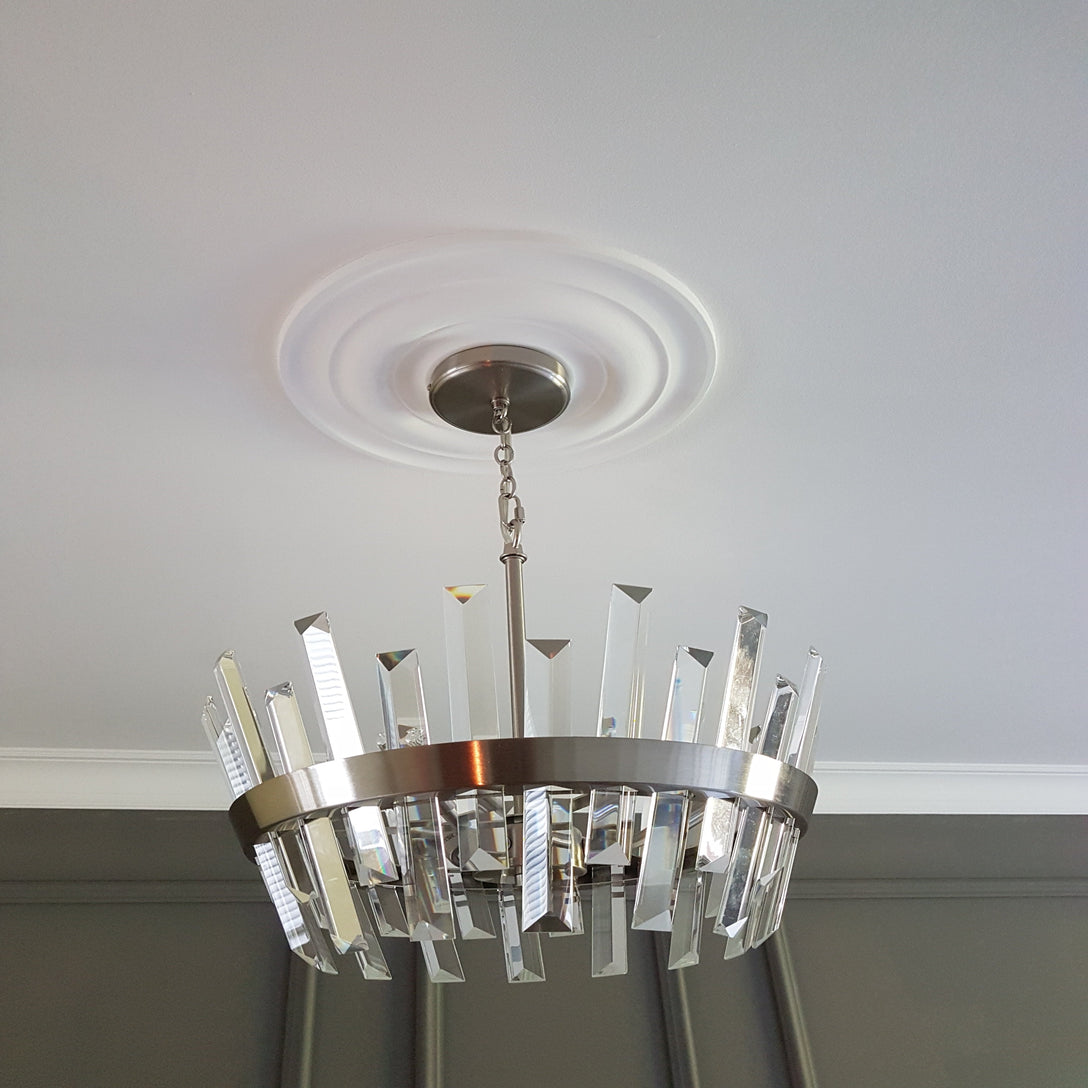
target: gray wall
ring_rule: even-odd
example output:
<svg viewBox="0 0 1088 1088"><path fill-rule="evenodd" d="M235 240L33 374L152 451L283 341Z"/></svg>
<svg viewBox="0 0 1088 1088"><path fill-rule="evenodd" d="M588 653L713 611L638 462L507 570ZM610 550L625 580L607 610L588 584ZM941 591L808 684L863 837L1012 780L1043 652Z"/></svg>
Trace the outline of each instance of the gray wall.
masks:
<svg viewBox="0 0 1088 1088"><path fill-rule="evenodd" d="M468 983L441 987L441 1008L436 1010L407 943L386 942L396 979L392 984L366 983L353 975L315 976L288 955L254 870L236 850L224 816L208 814L9 811L0 812L0 1079L4 1086L279 1086L412 1088L416 1075L415 1024L441 1014L445 1085L660 1087L669 1083L679 1037L665 1032L654 946L644 935L632 935L632 972L625 978L588 980L588 943L574 937L545 943L549 980L545 985L507 986L492 942L467 946ZM817 817L803 845L784 924L813 1064L822 1088L1027 1088L1082 1088L1088 1081L1088 851L1081 817ZM684 973L700 1084L784 1088L791 1081L776 998L782 984L762 949L730 964L716 960L709 934L702 965Z"/></svg>

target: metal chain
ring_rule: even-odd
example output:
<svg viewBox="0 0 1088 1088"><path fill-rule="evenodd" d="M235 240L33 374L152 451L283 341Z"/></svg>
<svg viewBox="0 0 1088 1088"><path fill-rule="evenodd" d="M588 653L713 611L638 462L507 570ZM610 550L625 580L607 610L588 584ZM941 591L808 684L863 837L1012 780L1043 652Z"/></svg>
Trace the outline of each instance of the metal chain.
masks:
<svg viewBox="0 0 1088 1088"><path fill-rule="evenodd" d="M509 399L498 395L492 400L493 412L492 428L495 434L499 436L500 441L494 452L494 458L500 469L501 477L498 500L500 528L508 551L520 551L521 528L525 521L524 509L516 493L517 484L512 469L514 451L510 441L511 425L508 415Z"/></svg>

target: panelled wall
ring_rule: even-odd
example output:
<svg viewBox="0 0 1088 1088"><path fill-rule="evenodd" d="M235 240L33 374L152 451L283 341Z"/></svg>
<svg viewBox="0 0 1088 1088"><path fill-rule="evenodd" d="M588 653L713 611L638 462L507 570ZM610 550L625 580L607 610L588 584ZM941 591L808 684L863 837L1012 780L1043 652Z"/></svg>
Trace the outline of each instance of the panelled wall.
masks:
<svg viewBox="0 0 1088 1088"><path fill-rule="evenodd" d="M1073 817L817 817L802 847L784 927L792 973L762 950L728 964L717 960L709 933L701 966L685 972L683 992L659 972L652 937L632 934L631 974L621 979L588 979L588 942L574 937L546 940L548 984L508 986L493 942L471 944L464 959L469 982L436 988L417 978L415 955L406 942L386 942L396 981L368 984L353 975L315 976L288 955L254 869L241 858L222 814L6 810L0 821L0 1084L27 1088L73 1086L184 1088L348 1088L622 1086L630 1088L695 1085L782 1088L804 1083L796 1048L807 1043L808 1078L827 1088L1083 1088L1088 1079L1088 854L1085 819Z"/></svg>

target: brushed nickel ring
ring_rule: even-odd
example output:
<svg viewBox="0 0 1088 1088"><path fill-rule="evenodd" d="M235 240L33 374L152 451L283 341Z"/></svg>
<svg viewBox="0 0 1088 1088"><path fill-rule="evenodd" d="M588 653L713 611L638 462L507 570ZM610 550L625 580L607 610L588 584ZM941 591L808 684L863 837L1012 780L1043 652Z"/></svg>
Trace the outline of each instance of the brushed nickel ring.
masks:
<svg viewBox="0 0 1088 1088"><path fill-rule="evenodd" d="M325 762L271 778L238 797L229 810L232 823L243 848L252 856L253 846L282 824L364 804L389 805L405 797L489 788L517 791L527 787L555 785L580 789L628 787L639 793L686 790L711 796L734 797L789 813L804 834L816 801L817 787L813 779L793 766L760 754L690 742L590 737L542 737L536 738L480 740L408 747Z"/></svg>

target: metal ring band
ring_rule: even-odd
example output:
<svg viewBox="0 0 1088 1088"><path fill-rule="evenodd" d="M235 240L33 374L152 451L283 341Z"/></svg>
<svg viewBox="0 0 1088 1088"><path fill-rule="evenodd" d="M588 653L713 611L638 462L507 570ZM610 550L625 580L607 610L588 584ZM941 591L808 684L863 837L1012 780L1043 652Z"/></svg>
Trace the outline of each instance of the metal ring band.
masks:
<svg viewBox="0 0 1088 1088"><path fill-rule="evenodd" d="M787 811L804 833L818 794L815 782L800 770L769 757L716 746L683 742L587 737L540 737L431 744L385 751L326 762L269 779L237 798L229 812L236 833L247 854L279 824L361 804L389 804L402 797L500 786L511 791L533 786L560 785L582 789L627 786L641 793L682 790L722 796L734 796Z"/></svg>

